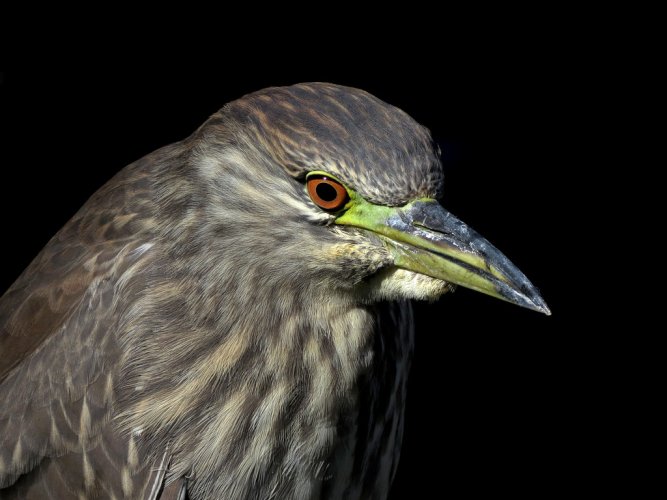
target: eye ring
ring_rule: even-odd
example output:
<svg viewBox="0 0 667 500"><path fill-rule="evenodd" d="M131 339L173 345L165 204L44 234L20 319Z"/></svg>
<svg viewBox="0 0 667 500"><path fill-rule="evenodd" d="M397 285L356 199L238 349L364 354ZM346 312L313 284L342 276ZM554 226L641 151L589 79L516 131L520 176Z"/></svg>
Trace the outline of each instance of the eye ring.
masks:
<svg viewBox="0 0 667 500"><path fill-rule="evenodd" d="M307 187L309 195L314 203L319 207L328 211L336 211L343 207L349 199L348 193L344 186L337 181L324 175L311 176L307 180Z"/></svg>

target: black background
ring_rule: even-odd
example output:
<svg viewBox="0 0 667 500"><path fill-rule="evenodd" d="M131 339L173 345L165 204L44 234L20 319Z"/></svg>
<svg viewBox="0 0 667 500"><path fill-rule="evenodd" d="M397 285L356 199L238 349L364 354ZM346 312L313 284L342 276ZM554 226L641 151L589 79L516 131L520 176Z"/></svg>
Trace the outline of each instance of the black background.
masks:
<svg viewBox="0 0 667 500"><path fill-rule="evenodd" d="M554 314L550 318L461 288L434 304L417 304L417 345L411 381L403 455L392 498L425 496L437 490L462 491L465 497L499 492L528 495L570 491L573 482L590 474L588 459L596 431L585 413L593 397L592 380L581 377L582 339L572 320L581 304L577 299L572 220L578 183L573 182L586 159L578 148L581 116L578 104L582 87L574 67L567 71L554 60L498 58L449 67L445 62L439 71L388 71L362 75L355 72L281 72L250 76L241 70L212 74L203 68L184 71L148 71L124 74L113 71L4 73L0 85L0 209L3 219L0 290L6 289L41 248L94 191L122 167L161 146L185 137L226 102L263 87L307 81L327 81L360 87L401 108L428 127L442 148L446 177L444 206L495 244L539 287Z"/></svg>

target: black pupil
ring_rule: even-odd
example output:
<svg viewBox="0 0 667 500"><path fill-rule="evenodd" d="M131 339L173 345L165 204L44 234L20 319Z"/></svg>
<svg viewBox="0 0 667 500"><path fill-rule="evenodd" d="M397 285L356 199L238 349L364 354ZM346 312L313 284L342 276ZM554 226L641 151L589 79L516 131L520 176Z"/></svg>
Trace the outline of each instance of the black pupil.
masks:
<svg viewBox="0 0 667 500"><path fill-rule="evenodd" d="M330 202L335 200L337 196L337 190L329 184L325 183L321 183L317 185L316 190L317 195L323 200L327 202Z"/></svg>

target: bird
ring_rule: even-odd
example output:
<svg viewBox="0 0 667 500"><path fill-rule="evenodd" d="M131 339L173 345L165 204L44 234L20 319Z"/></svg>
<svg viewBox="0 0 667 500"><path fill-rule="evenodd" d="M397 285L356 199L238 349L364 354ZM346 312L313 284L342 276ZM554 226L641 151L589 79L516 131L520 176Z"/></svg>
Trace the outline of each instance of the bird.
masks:
<svg viewBox="0 0 667 500"><path fill-rule="evenodd" d="M359 89L328 83L305 83L259 90L225 104L185 140L160 148L126 167L100 188L49 242L0 299L0 498L275 499L382 499L388 496L401 451L408 374L414 347L413 300L436 300L460 285L545 314L551 313L536 287L499 250L442 206L444 179L440 150L428 130L403 111Z"/></svg>

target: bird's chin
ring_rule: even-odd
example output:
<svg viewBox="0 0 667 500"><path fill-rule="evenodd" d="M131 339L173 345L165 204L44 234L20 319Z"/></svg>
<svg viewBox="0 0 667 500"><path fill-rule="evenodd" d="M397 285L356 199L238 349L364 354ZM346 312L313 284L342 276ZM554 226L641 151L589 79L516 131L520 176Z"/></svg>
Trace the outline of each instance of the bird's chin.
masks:
<svg viewBox="0 0 667 500"><path fill-rule="evenodd" d="M394 267L388 267L373 275L366 283L367 288L363 291L369 301L410 299L434 301L444 294L455 289L455 285L439 279L434 278L407 270Z"/></svg>

